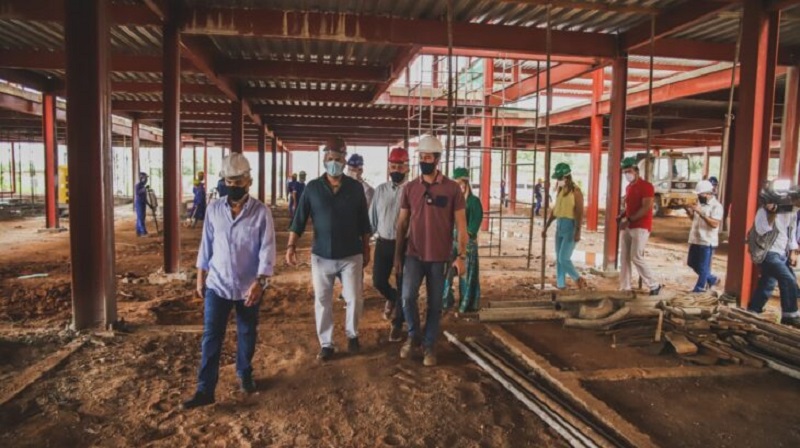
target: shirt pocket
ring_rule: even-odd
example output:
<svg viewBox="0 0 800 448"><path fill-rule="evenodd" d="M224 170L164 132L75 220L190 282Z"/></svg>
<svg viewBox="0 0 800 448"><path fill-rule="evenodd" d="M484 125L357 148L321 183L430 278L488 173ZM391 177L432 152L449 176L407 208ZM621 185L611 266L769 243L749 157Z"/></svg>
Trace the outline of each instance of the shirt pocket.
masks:
<svg viewBox="0 0 800 448"><path fill-rule="evenodd" d="M448 206L449 202L449 198L446 196L441 195L437 195L434 199L434 205L437 207L441 208L445 208Z"/></svg>

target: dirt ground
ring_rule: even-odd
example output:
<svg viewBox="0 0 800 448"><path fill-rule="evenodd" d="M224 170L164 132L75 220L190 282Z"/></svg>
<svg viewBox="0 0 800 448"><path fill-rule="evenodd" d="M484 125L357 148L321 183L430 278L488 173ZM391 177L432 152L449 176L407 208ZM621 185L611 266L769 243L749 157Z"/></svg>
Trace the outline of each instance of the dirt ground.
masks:
<svg viewBox="0 0 800 448"><path fill-rule="evenodd" d="M314 359L319 348L314 329L313 304L309 265L289 269L282 261L289 226L285 209L275 210L279 260L276 278L261 308L258 343L254 364L258 393L248 397L238 392L234 366L236 326L229 326L215 406L185 412L177 406L193 392L200 353L202 302L192 297L193 280L153 286L145 280L163 263L159 237L135 238L131 207L118 207L116 242L119 314L132 331L104 337L96 336L58 368L0 408L0 446L30 447L111 446L355 446L475 447L566 446L565 442L450 344L439 342L439 367L423 368L419 360L401 361L398 356L400 344L388 342L388 324L379 317L383 302L366 277L365 310L361 325L362 354L352 356L342 354L324 365ZM786 437L746 444L750 446L797 446L800 418L793 412L780 419L766 420L785 411L800 389L797 382L769 375L757 378L690 380L629 381L596 386L591 389L664 446L734 446L742 431L725 431L726 427L766 426ZM74 335L66 329L70 321L69 234L38 233L41 217L0 223L0 364L0 382L5 382L65 344ZM681 361L674 357L611 348L610 341L592 333L561 329L557 323L512 326L512 330L559 366L567 370L646 366L678 366ZM665 294L690 290L695 276L684 264L687 221L677 216L659 219L648 257L667 287ZM486 258L481 259L483 301L526 297L538 283L538 258L529 271L523 258ZM527 253L527 227L520 221L503 227L512 233L503 238L502 251L509 256ZM585 233L575 258L595 263L602 250L602 233ZM191 271L197 251L200 228L182 230L182 265ZM461 336L486 334L478 322L450 317L443 328ZM591 275L585 262L577 262L595 288L614 288L616 280ZM344 348L343 308L335 308L337 344ZM553 283L552 241L548 242L547 283ZM300 258L308 261L311 236L301 239ZM715 269L724 273L724 256L715 257ZM542 246L537 227L533 243L536 254ZM21 279L17 276L42 273L48 277ZM668 429L658 426L668 411ZM695 407L683 418L683 406ZM489 245L489 237L483 234L481 245Z"/></svg>

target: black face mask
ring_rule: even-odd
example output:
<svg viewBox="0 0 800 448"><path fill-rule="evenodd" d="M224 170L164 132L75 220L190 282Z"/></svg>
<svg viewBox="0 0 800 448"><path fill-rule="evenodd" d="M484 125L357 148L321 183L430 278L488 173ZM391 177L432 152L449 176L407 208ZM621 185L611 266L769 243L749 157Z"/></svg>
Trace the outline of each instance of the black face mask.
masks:
<svg viewBox="0 0 800 448"><path fill-rule="evenodd" d="M392 172L389 174L393 183L398 184L404 181L406 174L401 172Z"/></svg>
<svg viewBox="0 0 800 448"><path fill-rule="evenodd" d="M241 200L247 193L247 188L238 186L232 186L228 188L228 196L232 201L237 202Z"/></svg>
<svg viewBox="0 0 800 448"><path fill-rule="evenodd" d="M422 174L427 175L434 173L436 167L436 163L420 162L419 163L420 169L422 173Z"/></svg>
<svg viewBox="0 0 800 448"><path fill-rule="evenodd" d="M707 204L708 202L708 198L703 196L699 196L698 199L701 204Z"/></svg>

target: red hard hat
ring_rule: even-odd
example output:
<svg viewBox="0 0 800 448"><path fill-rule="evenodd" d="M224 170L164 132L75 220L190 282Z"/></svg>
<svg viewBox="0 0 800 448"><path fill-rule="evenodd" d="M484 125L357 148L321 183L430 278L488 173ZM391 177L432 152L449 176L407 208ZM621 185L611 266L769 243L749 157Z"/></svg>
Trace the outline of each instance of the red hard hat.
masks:
<svg viewBox="0 0 800 448"><path fill-rule="evenodd" d="M388 160L391 163L404 163L409 161L408 151L401 147L396 147L391 150Z"/></svg>

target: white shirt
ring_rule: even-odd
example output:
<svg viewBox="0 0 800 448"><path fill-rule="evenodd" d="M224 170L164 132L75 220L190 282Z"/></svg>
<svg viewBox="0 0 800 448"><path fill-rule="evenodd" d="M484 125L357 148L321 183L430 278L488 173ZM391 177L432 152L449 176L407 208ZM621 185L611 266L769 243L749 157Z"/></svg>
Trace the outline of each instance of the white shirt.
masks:
<svg viewBox="0 0 800 448"><path fill-rule="evenodd" d="M777 226L778 235L772 247L769 251L777 253L785 256L789 250L798 250L797 231L789 237L788 233L789 229L794 223L797 217L796 213L781 213L777 214L773 225L769 224L766 210L760 206L754 222L756 232L761 236L772 230L773 226Z"/></svg>
<svg viewBox="0 0 800 448"><path fill-rule="evenodd" d="M375 189L374 198L369 209L370 220L374 234L383 239L390 240L396 239L396 224L400 206L400 198L402 193L402 189L405 184L397 185L390 181L380 185Z"/></svg>
<svg viewBox="0 0 800 448"><path fill-rule="evenodd" d="M688 240L689 244L705 246L717 247L719 243L719 225L715 228L710 226L700 215L699 213L695 212L692 222ZM721 221L723 218L723 206L714 196L705 204L700 204L700 213L705 216L714 220Z"/></svg>
<svg viewBox="0 0 800 448"><path fill-rule="evenodd" d="M376 190L365 181L361 181L363 187L367 202L368 207L370 207Z"/></svg>

